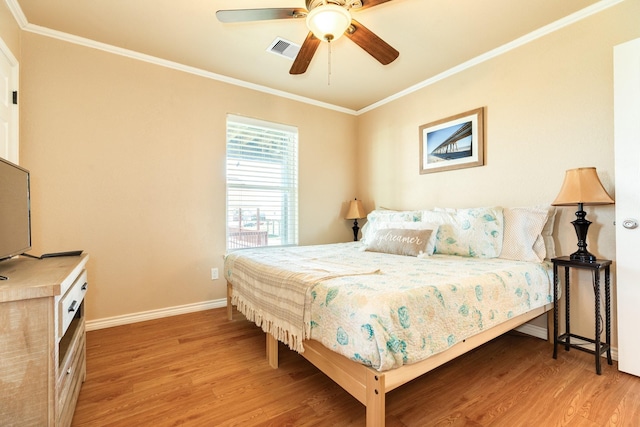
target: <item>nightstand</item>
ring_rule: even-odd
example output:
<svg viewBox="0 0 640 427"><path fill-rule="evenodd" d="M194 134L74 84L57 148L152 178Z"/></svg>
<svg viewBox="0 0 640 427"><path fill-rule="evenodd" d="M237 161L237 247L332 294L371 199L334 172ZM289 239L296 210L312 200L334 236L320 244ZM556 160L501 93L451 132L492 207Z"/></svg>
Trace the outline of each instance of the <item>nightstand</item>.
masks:
<svg viewBox="0 0 640 427"><path fill-rule="evenodd" d="M573 348L595 355L596 373L601 375L601 355L606 352L608 365L612 365L611 350L611 326L610 303L610 270L611 260L598 259L592 262L585 262L571 259L567 256L552 259L554 280L554 347L553 358L557 360L557 350L558 344L564 345L566 352ZM587 269L593 272L593 286L595 297L595 338L593 339L570 333L570 268ZM559 282L558 267L564 267L565 279L565 333L558 336L558 303L557 299ZM605 342L601 342L602 325L600 310L600 275L604 270L605 294ZM596 345L593 351L578 344L571 343L571 337Z"/></svg>

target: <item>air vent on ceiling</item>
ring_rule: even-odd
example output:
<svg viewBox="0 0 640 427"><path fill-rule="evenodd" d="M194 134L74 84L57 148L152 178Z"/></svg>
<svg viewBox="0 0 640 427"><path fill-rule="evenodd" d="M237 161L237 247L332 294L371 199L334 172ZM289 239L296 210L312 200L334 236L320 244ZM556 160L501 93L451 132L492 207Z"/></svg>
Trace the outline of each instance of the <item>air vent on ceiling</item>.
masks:
<svg viewBox="0 0 640 427"><path fill-rule="evenodd" d="M279 37L277 37L271 44L267 49L267 51L293 60L295 59L299 51L301 46L296 44L292 42Z"/></svg>

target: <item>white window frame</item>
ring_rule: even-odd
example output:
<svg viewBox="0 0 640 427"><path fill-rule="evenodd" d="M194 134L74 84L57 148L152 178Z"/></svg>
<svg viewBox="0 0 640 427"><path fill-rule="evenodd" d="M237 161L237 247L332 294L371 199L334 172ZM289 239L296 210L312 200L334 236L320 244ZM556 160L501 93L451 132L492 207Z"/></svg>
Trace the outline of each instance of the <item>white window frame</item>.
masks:
<svg viewBox="0 0 640 427"><path fill-rule="evenodd" d="M226 156L226 252L244 248L268 246L268 247L298 245L298 131L296 127L231 114L227 114Z"/></svg>

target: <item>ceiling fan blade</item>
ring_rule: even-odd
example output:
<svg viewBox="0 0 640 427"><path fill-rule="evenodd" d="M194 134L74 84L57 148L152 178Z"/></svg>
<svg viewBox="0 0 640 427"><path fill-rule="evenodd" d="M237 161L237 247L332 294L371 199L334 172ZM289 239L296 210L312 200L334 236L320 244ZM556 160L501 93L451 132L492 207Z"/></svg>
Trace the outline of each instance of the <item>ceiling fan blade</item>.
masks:
<svg viewBox="0 0 640 427"><path fill-rule="evenodd" d="M215 13L218 20L224 23L246 22L251 21L300 18L305 17L308 13L306 9L296 8L264 8L260 9L246 9L224 10L220 10Z"/></svg>
<svg viewBox="0 0 640 427"><path fill-rule="evenodd" d="M385 3L392 0L362 0L363 5L359 8L352 10L358 10L358 11L362 10L379 5L380 4Z"/></svg>
<svg viewBox="0 0 640 427"><path fill-rule="evenodd" d="M382 64L386 65L394 61L399 56L399 52L361 24L355 20L352 20L351 25L344 34Z"/></svg>
<svg viewBox="0 0 640 427"><path fill-rule="evenodd" d="M315 37L312 32L309 32L295 59L293 64L289 72L291 74L301 74L305 73L320 43L320 39Z"/></svg>

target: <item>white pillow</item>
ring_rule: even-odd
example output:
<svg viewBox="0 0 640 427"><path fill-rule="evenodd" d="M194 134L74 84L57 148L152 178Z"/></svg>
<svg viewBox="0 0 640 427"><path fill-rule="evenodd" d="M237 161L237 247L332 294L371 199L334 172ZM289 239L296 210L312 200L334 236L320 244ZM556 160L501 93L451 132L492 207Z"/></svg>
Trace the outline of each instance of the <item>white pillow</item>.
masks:
<svg viewBox="0 0 640 427"><path fill-rule="evenodd" d="M542 232L548 220L549 211L545 208L523 207L518 208L504 208L503 212L504 218L504 236L502 250L499 258L523 261L542 262L546 256L546 251Z"/></svg>
<svg viewBox="0 0 640 427"><path fill-rule="evenodd" d="M501 207L487 208L453 209L423 211L421 217L423 222L439 224L434 253L483 258L494 258L499 256L502 249L503 233L503 212Z"/></svg>
<svg viewBox="0 0 640 427"><path fill-rule="evenodd" d="M554 206L541 206L540 209L546 209L548 213L548 218L546 223L543 229L541 234L542 238L542 243L545 249L546 256L543 258L549 260L556 257L555 247L555 243L553 237L553 232L555 224L555 216L557 211ZM540 241L538 240L534 246L534 248L539 247Z"/></svg>
<svg viewBox="0 0 640 427"><path fill-rule="evenodd" d="M402 222L378 222L378 230L387 229L399 229L422 230L433 230L430 236L425 250L422 256L431 256L434 252L438 229L439 228L438 224L434 224L423 222L410 222L406 221Z"/></svg>

